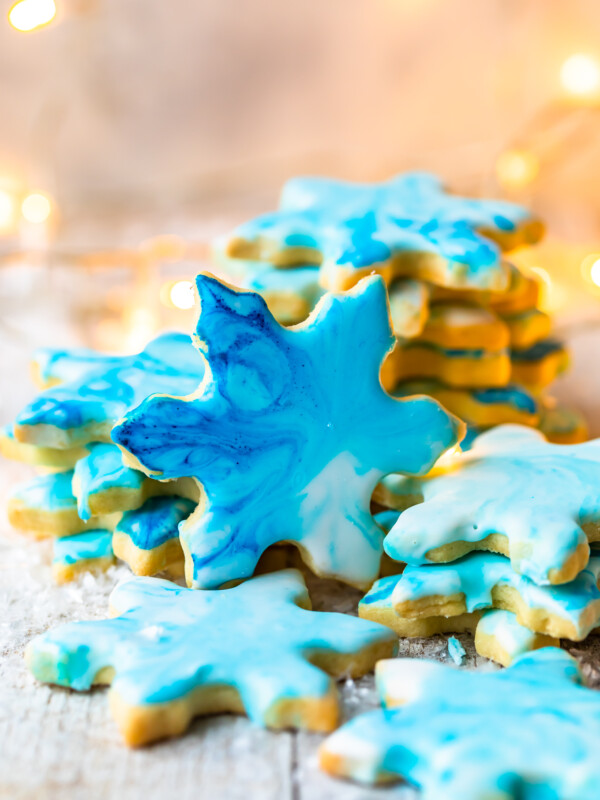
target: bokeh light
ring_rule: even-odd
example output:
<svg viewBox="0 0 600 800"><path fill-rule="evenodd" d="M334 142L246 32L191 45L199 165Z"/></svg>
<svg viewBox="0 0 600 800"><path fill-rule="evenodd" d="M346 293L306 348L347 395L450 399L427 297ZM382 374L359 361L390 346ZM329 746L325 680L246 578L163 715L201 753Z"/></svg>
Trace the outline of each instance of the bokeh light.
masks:
<svg viewBox="0 0 600 800"><path fill-rule="evenodd" d="M510 149L502 153L498 158L496 164L496 172L497 178L501 186L508 189L515 189L522 188L532 182L539 172L539 162L537 157L532 153L526 150Z"/></svg>
<svg viewBox="0 0 600 800"><path fill-rule="evenodd" d="M194 289L193 282L186 280L181 280L174 283L170 289L169 298L174 307L184 310L192 308L195 304Z"/></svg>
<svg viewBox="0 0 600 800"><path fill-rule="evenodd" d="M20 0L11 7L8 16L10 24L16 29L23 32L28 32L49 24L54 18L56 14L56 6L54 0Z"/></svg>
<svg viewBox="0 0 600 800"><path fill-rule="evenodd" d="M15 205L13 198L9 193L3 190L0 190L0 230L5 230L10 227L14 219Z"/></svg>
<svg viewBox="0 0 600 800"><path fill-rule="evenodd" d="M563 64L560 73L561 82L563 86L569 93L579 96L584 96L596 93L600 88L600 67L597 60L592 56L582 53L571 55Z"/></svg>
<svg viewBox="0 0 600 800"><path fill-rule="evenodd" d="M600 257L591 265L590 272L590 277L592 281L596 286L600 287Z"/></svg>
<svg viewBox="0 0 600 800"><path fill-rule="evenodd" d="M40 224L46 221L50 216L52 209L52 205L49 197L45 194L36 192L30 194L23 200L21 208L23 217L29 222L33 224Z"/></svg>

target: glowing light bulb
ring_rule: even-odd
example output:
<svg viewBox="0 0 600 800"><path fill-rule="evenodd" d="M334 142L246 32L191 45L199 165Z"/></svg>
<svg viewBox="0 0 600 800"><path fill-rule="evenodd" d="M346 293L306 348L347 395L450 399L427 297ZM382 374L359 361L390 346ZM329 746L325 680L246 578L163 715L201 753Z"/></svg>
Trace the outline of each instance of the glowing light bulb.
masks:
<svg viewBox="0 0 600 800"><path fill-rule="evenodd" d="M599 258L592 263L590 270L590 278L596 286L600 287L600 258Z"/></svg>
<svg viewBox="0 0 600 800"><path fill-rule="evenodd" d="M40 224L46 221L50 215L52 210L51 201L47 195L40 193L31 193L22 201L21 209L23 217L29 222L33 224Z"/></svg>
<svg viewBox="0 0 600 800"><path fill-rule="evenodd" d="M170 290L169 299L174 307L184 310L192 308L195 302L193 287L193 283L187 280L180 280L173 284Z"/></svg>
<svg viewBox="0 0 600 800"><path fill-rule="evenodd" d="M0 190L0 230L10 227L13 220L15 208L12 196L7 191Z"/></svg>
<svg viewBox="0 0 600 800"><path fill-rule="evenodd" d="M600 67L597 60L593 57L587 54L579 53L571 56L564 62L561 68L560 76L563 87L570 93L574 95L581 96L589 95L595 93L600 87Z"/></svg>
<svg viewBox="0 0 600 800"><path fill-rule="evenodd" d="M539 172L539 162L537 157L532 153L526 150L510 149L501 154L498 159L496 165L496 172L499 183L506 188L521 188L532 182Z"/></svg>
<svg viewBox="0 0 600 800"><path fill-rule="evenodd" d="M56 6L54 0L18 0L11 8L8 15L9 21L12 26L19 31L28 32L49 24L54 18L56 14Z"/></svg>

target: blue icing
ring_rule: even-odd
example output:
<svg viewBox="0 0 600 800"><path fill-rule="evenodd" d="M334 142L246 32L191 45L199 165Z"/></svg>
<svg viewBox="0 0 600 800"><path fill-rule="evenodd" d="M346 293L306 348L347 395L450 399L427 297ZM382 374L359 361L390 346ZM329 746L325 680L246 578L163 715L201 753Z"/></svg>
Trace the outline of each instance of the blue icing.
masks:
<svg viewBox="0 0 600 800"><path fill-rule="evenodd" d="M112 542L112 532L102 529L98 529L75 535L55 539L53 545L54 550L53 557L53 563L71 565L95 559L113 557Z"/></svg>
<svg viewBox="0 0 600 800"><path fill-rule="evenodd" d="M377 606L385 609L402 607L432 597L448 597L458 594L463 595L467 613L494 607L492 591L495 587L507 586L516 590L525 606L530 609L541 609L567 623L570 638L584 639L600 620L600 591L597 586L600 575L600 555L593 555L585 569L578 574L574 580L566 584L539 586L528 578L514 572L507 558L493 553L479 552L470 554L452 563L421 566L407 566L401 575L378 580L359 604Z"/></svg>
<svg viewBox="0 0 600 800"><path fill-rule="evenodd" d="M314 263L321 263L323 285L338 285L338 272L376 267L405 252L430 253L445 260L443 284L451 286L505 289L507 277L501 262L498 246L477 231L511 231L533 219L524 208L501 201L467 199L446 193L437 177L424 173L408 173L379 184L356 184L323 178L293 178L283 188L279 210L259 217L239 227L231 236L231 252L235 255L237 241L253 244L259 260L278 258L273 249L279 248L287 261L294 260L294 248L300 248L299 258L307 260L306 249L313 252Z"/></svg>
<svg viewBox="0 0 600 800"><path fill-rule="evenodd" d="M459 640L456 637L452 636L448 640L448 653L456 665L460 666L464 663L466 656L466 650Z"/></svg>
<svg viewBox="0 0 600 800"><path fill-rule="evenodd" d="M73 469L68 471L41 475L17 487L11 497L24 503L27 507L44 511L58 511L76 509L76 501L72 489Z"/></svg>
<svg viewBox="0 0 600 800"><path fill-rule="evenodd" d="M146 479L145 474L124 465L121 450L114 444L95 443L88 445L89 455L79 460L75 466L74 471L76 482L78 502L78 515L83 520L88 520L91 516L89 500L91 496L116 489L140 489Z"/></svg>
<svg viewBox="0 0 600 800"><path fill-rule="evenodd" d="M563 343L554 339L545 339L535 343L527 349L515 349L511 350L511 360L518 362L533 362L540 361L550 355L557 353L561 353L565 352L565 347Z"/></svg>
<svg viewBox="0 0 600 800"><path fill-rule="evenodd" d="M494 638L496 644L500 646L512 663L518 657L538 647L539 635L520 624L515 615L507 610L495 609L484 613L478 623L476 635L483 635Z"/></svg>
<svg viewBox="0 0 600 800"><path fill-rule="evenodd" d="M106 369L114 366L118 366L121 359L121 356L111 356L86 348L72 348L68 349L48 348L39 348L34 354L33 363L37 369L40 378L43 383L61 383L79 379L92 369L99 367Z"/></svg>
<svg viewBox="0 0 600 800"><path fill-rule="evenodd" d="M377 523L383 528L387 534L396 522L399 516L399 512L395 510L390 509L384 511L378 512L374 517Z"/></svg>
<svg viewBox="0 0 600 800"><path fill-rule="evenodd" d="M330 736L321 748L321 764L337 774L367 783L392 776L403 778L420 788L422 800L479 800L488 799L511 800L597 800L600 777L600 694L584 687L576 660L560 649L548 647L523 656L505 671L477 673L423 660L400 659L378 663L378 687L389 707L357 716Z"/></svg>
<svg viewBox="0 0 600 800"><path fill-rule="evenodd" d="M75 430L89 424L105 425L109 427L121 417L129 407L136 405L154 392L185 394L196 388L204 373L204 365L186 334L169 333L154 339L141 353L130 356L100 356L91 360L89 369L79 371L76 376L59 385L44 391L17 415L16 426L37 426L48 425L68 431L69 445L89 441L90 437L86 432ZM34 443L45 444L43 430ZM74 361L80 369L80 359L75 350ZM67 350L61 358L68 363L70 356Z"/></svg>
<svg viewBox="0 0 600 800"><path fill-rule="evenodd" d="M332 692L332 679L308 660L311 656L334 653L350 656L366 648L387 645L392 652L396 637L383 626L338 613L312 612L298 606L310 602L301 574L292 570L261 576L230 589L218 591L193 591L163 580L139 577L119 586L111 593L110 606L119 616L110 620L69 623L33 639L27 650L27 662L36 678L81 690L89 689L100 669L110 666L116 671L111 691L131 707L186 699L196 688L231 686L238 691L248 716L258 724L266 724L275 703L290 698L320 699Z"/></svg>
<svg viewBox="0 0 600 800"><path fill-rule="evenodd" d="M506 536L513 568L540 584L556 582L555 571L566 569L577 572L588 546L582 526L600 521L600 440L571 445L549 444L539 432L522 426L504 425L482 434L468 452L457 454L452 471L422 482L423 503L406 509L386 538L385 550L392 558L412 564L426 564L428 551L459 540L476 544L494 532Z"/></svg>
<svg viewBox="0 0 600 800"><path fill-rule="evenodd" d="M511 406L519 410L533 414L537 412L537 404L535 398L520 386L514 385L508 385L503 387L482 389L483 390L473 390L472 395L476 401L485 404L502 404Z"/></svg>
<svg viewBox="0 0 600 800"><path fill-rule="evenodd" d="M326 295L306 323L287 329L277 324L260 295L235 291L209 275L197 276L201 310L195 340L209 362L206 378L193 398L151 397L127 415L111 434L148 474L169 478L191 476L201 481L206 495L206 512L181 525L180 535L193 587L208 588L251 575L262 552L277 541L298 542L309 563L319 572L360 586L371 583L379 571L383 533L368 511L372 492L382 475L392 471L425 473L443 451L457 440L458 422L429 397L397 401L384 392L379 381L380 364L394 342L386 312L386 289L380 277L369 278L345 295Z"/></svg>
<svg viewBox="0 0 600 800"><path fill-rule="evenodd" d="M115 533L127 536L136 547L145 550L151 550L158 547L167 541L179 536L178 525L184 520L189 517L196 507L195 503L187 499L176 497L166 496L164 497L154 497L147 500L141 508L125 512L115 528Z"/></svg>

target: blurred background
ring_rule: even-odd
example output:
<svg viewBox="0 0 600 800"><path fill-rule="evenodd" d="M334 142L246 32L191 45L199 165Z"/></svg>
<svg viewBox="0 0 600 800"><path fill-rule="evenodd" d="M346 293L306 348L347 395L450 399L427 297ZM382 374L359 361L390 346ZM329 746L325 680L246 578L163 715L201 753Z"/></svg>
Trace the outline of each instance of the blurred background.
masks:
<svg viewBox="0 0 600 800"><path fill-rule="evenodd" d="M600 311L600 3L596 0L434 0L248 0L243 4L222 0L21 0L0 5L0 359L11 386L0 384L0 422L7 421L23 401L17 394L27 391L25 357L36 345L81 343L118 351L139 347L158 329L191 325L189 278L207 263L207 242L246 217L275 206L281 182L296 173L318 173L359 180L379 180L406 169L434 169L458 192L505 197L529 205L548 222L546 243L518 257L544 280L544 302L572 343L575 367L561 391L587 411L595 409L592 387Z"/></svg>

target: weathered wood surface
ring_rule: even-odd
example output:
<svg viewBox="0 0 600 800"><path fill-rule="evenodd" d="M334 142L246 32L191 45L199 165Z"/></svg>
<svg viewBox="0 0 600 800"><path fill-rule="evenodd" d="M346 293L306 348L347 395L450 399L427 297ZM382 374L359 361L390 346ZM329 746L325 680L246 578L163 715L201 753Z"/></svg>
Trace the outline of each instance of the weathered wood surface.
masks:
<svg viewBox="0 0 600 800"><path fill-rule="evenodd" d="M332 779L319 772L315 755L322 736L304 733L273 733L253 727L246 719L223 716L196 721L186 737L132 752L123 746L108 711L105 689L82 694L36 684L25 668L22 656L26 641L49 626L73 619L103 617L108 595L117 580L128 573L125 567L114 568L107 576L87 577L72 585L55 587L50 574L50 546L27 540L10 530L3 509L0 515L0 798L10 800L159 800L172 797L181 800L347 800L411 800L418 795L408 787L371 789ZM314 580L310 587L315 608L354 611L359 593ZM345 719L377 705L372 677L341 685ZM569 648L584 664L587 683L600 687L600 638L594 638ZM438 636L430 640L401 641L401 655L448 659L446 638ZM11 484L32 474L27 467L0 462L0 509L5 508L5 498ZM461 635L468 654L467 666L493 670L494 666L475 655L471 636ZM586 396L580 384L572 393L565 381L560 394Z"/></svg>

